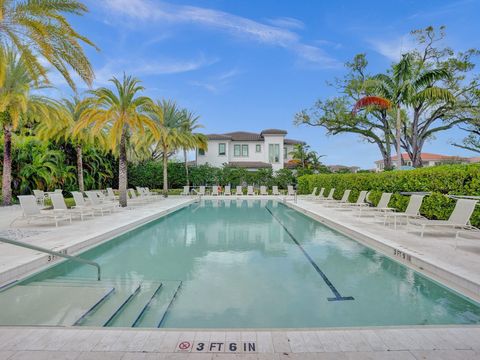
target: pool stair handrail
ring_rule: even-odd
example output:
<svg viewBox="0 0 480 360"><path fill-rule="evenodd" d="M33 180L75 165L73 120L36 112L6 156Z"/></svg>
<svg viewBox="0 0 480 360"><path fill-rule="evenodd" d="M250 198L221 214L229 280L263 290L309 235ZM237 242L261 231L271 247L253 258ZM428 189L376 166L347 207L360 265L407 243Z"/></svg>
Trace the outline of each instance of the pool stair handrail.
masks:
<svg viewBox="0 0 480 360"><path fill-rule="evenodd" d="M68 259L76 262L85 264L93 266L97 268L97 280L100 281L101 279L101 269L100 265L96 262L84 259L77 256L68 255L68 254L52 250L34 245L26 243L0 237L0 242L7 243L12 245L21 247L40 252L46 253L51 255Z"/></svg>

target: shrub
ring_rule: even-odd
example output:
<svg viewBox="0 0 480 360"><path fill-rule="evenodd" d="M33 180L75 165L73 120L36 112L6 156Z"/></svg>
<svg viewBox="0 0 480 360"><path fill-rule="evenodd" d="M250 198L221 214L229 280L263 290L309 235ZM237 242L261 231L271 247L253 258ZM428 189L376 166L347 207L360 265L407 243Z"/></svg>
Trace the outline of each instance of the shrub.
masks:
<svg viewBox="0 0 480 360"><path fill-rule="evenodd" d="M313 187L324 188L326 193L332 188L336 188L334 197L339 199L345 189L351 189L350 201L355 201L360 190L371 190L369 198L375 205L378 201L382 192L390 192L394 193L390 202L389 206L402 211L406 208L408 201L408 196L402 196L399 192L431 192L432 194L424 199L420 213L430 219L447 219L455 205L455 201L443 195L457 195L480 196L480 164L471 165L446 165L406 171L394 171L378 173L332 174L304 175L298 179L298 190L300 194L311 193ZM480 226L480 209L477 209L472 216L471 223L475 226Z"/></svg>

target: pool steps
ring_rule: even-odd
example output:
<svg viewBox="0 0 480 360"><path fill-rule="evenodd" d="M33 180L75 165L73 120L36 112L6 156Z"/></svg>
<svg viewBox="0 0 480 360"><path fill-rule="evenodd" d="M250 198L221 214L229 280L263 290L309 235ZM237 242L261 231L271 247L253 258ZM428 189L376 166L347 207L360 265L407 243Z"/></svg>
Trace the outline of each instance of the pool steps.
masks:
<svg viewBox="0 0 480 360"><path fill-rule="evenodd" d="M96 288L103 288L107 287L112 289L107 295L100 298L96 304L78 318L72 325L76 326L117 327L160 327L166 319L167 314L175 299L183 282L170 280L164 281L146 281L110 280L94 281L90 279L81 278L75 279L59 277L52 279L46 279L39 282L32 282L22 286L36 286L69 287Z"/></svg>

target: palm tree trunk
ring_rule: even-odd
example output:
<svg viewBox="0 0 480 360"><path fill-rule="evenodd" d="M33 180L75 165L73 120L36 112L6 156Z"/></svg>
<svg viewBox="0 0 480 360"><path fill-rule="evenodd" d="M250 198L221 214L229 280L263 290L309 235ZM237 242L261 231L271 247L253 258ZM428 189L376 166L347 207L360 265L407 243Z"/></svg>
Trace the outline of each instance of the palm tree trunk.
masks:
<svg viewBox="0 0 480 360"><path fill-rule="evenodd" d="M77 162L77 178L78 182L79 190L82 194L84 191L84 187L83 168L83 159L82 146L77 144L76 148Z"/></svg>
<svg viewBox="0 0 480 360"><path fill-rule="evenodd" d="M189 186L189 173L187 157L187 150L185 149L183 149L184 153L185 168L186 178L186 185Z"/></svg>
<svg viewBox="0 0 480 360"><path fill-rule="evenodd" d="M11 169L12 165L11 150L12 137L11 128L8 126L4 126L3 130L4 132L4 154L3 161L2 184L2 205L10 205L12 200L11 179Z"/></svg>
<svg viewBox="0 0 480 360"><path fill-rule="evenodd" d="M164 197L168 197L168 168L167 170L168 164L168 155L166 150L164 150L163 153L163 193Z"/></svg>
<svg viewBox="0 0 480 360"><path fill-rule="evenodd" d="M119 154L119 203L121 207L127 207L127 164L126 141L126 131L124 130L121 136Z"/></svg>
<svg viewBox="0 0 480 360"><path fill-rule="evenodd" d="M396 142L397 162L397 170L398 168L399 170L402 165L401 146L401 115L400 106L397 106L397 111L396 132Z"/></svg>

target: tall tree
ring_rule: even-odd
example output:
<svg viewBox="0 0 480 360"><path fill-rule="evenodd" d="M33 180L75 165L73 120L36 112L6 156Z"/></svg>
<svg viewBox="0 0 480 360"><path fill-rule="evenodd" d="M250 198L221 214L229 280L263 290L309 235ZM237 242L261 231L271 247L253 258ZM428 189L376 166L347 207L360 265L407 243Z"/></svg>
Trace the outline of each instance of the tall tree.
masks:
<svg viewBox="0 0 480 360"><path fill-rule="evenodd" d="M43 58L59 71L71 87L75 90L75 85L69 70L73 70L77 74L88 84L92 83L94 75L91 65L83 51L81 43L96 47L91 41L74 30L65 16L72 15L82 15L88 11L87 7L79 1L75 0L0 0L0 43L14 47L23 58L27 69L31 77L36 81L40 78L48 80L47 70L39 59Z"/></svg>
<svg viewBox="0 0 480 360"><path fill-rule="evenodd" d="M122 207L127 206L127 167L128 163L127 154L127 147L130 146L130 139L133 134L145 135L147 128L154 138L158 138L160 134L157 125L146 114L146 110L152 108L153 104L150 98L138 94L145 89L135 77L124 75L122 81L114 77L109 81L114 85L114 90L104 87L94 90L89 93L93 96L87 100L92 104L86 111L86 116L79 121L74 128L74 135L78 135L81 130L88 129L95 134L102 132L107 133L107 144L114 153L119 155L119 202Z"/></svg>
<svg viewBox="0 0 480 360"><path fill-rule="evenodd" d="M189 186L190 184L189 177L189 173L187 153L189 150L193 150L199 148L206 150L208 142L206 137L202 134L194 132L196 130L203 127L198 121L200 117L191 112L184 108L183 113L183 118L181 127L181 131L185 134L185 142L182 146L184 158L185 171L186 177L186 185Z"/></svg>
<svg viewBox="0 0 480 360"><path fill-rule="evenodd" d="M476 119L467 124L462 129L466 131L468 135L463 141L462 143L453 143L454 146L474 152L480 153L480 108L479 113ZM480 89L478 92L480 98Z"/></svg>
<svg viewBox="0 0 480 360"><path fill-rule="evenodd" d="M361 112L352 112L358 101L364 97L376 95L372 83L372 76L367 73L368 62L364 54L357 54L351 62L347 62L348 73L342 78L335 80L331 85L339 92L339 96L324 100L319 100L309 109L303 110L296 114L294 122L297 125L305 125L322 127L326 129L328 135L335 135L343 133L352 133L360 135L362 139L377 146L382 156L384 163L384 169L392 168L391 158L392 136L392 114L385 108L374 106L365 107Z"/></svg>
<svg viewBox="0 0 480 360"><path fill-rule="evenodd" d="M184 114L175 102L168 100L158 100L148 111L148 115L153 123L156 124L159 134L154 140L152 135L152 140L147 140L147 144L154 141L153 147L158 150L161 154L163 162L163 194L166 198L168 195L168 159L171 156L188 141L187 136L182 130L184 118Z"/></svg>
<svg viewBox="0 0 480 360"><path fill-rule="evenodd" d="M0 124L3 130L4 142L2 179L2 199L3 205L7 205L11 204L12 194L11 186L12 150L12 132L17 129L22 122L33 121L40 119L43 121L53 121L58 118L58 109L55 102L49 98L32 94L31 90L41 88L41 83L36 83L27 66L27 61L23 56L19 56L13 49L0 47L0 94Z"/></svg>
<svg viewBox="0 0 480 360"><path fill-rule="evenodd" d="M87 127L73 134L74 126L88 116L88 111L93 103L91 101L74 96L72 99L63 99L61 102L61 117L62 121L53 122L44 122L39 124L36 129L36 135L45 140L64 141L68 141L74 146L76 153L76 161L77 179L79 190L83 193L85 190L84 184L83 153L85 146L95 145L100 149L106 149L106 141L104 132L94 134Z"/></svg>

